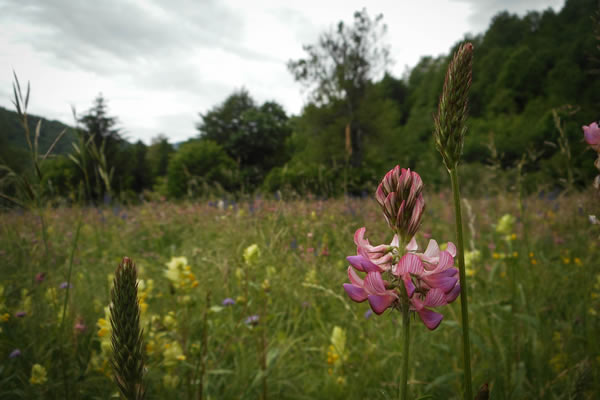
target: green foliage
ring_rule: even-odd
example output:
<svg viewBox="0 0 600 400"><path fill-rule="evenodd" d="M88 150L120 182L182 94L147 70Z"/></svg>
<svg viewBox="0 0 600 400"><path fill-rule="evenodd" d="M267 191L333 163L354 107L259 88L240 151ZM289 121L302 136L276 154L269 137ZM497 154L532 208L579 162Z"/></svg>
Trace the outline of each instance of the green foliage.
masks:
<svg viewBox="0 0 600 400"><path fill-rule="evenodd" d="M230 95L222 104L218 105L205 114L201 115L202 121L197 127L200 132L200 139L212 140L219 144L232 159L236 160L242 173L241 179L244 184L254 187L261 183L267 173L270 169L283 163L288 159L285 153L285 141L290 133L287 114L278 103L270 101L257 106L247 91L243 89Z"/></svg>
<svg viewBox="0 0 600 400"><path fill-rule="evenodd" d="M39 116L28 114L28 122L29 126L35 127L40 120L43 128L43 134L39 137L38 150L41 154L45 154L56 138L61 132L65 131L63 138L54 145L53 154L68 154L71 150L71 142L78 140L75 134L70 127L58 121L52 121ZM13 151L18 151L28 148L27 142L23 134L22 120L19 116L17 112L0 107L0 158L10 157L10 155ZM19 158L14 157L15 160Z"/></svg>
<svg viewBox="0 0 600 400"><path fill-rule="evenodd" d="M180 198L185 196L192 197L209 194L209 189L220 188L227 190L232 190L236 187L237 181L236 164L226 153L222 147L215 142L210 140L190 141L180 146L169 162L167 174L168 178L167 185L169 195L175 198Z"/></svg>
<svg viewBox="0 0 600 400"><path fill-rule="evenodd" d="M160 134L152 139L151 145L147 147L146 157L146 161L150 169L153 182L156 182L157 178L166 176L170 156L175 151L172 145L168 142L168 138L162 134Z"/></svg>
<svg viewBox="0 0 600 400"><path fill-rule="evenodd" d="M365 9L354 13L353 25L348 27L341 20L337 25L337 29L321 34L316 45L305 45L306 58L288 61L288 68L296 80L311 91L311 97L317 107L321 106L332 105L338 117L345 119L344 124L349 126L349 144L352 150L350 159L353 166L358 167L363 164L364 139L367 135L362 126L365 123L357 118L358 109L373 78L384 72L388 62L389 49L380 42L388 28L382 23L383 15L378 15L372 20Z"/></svg>

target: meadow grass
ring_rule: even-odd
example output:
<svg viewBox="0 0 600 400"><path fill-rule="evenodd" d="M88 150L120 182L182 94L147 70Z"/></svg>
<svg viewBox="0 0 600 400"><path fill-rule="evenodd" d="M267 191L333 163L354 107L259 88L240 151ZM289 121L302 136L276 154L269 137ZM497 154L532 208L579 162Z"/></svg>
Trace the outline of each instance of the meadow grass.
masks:
<svg viewBox="0 0 600 400"><path fill-rule="evenodd" d="M345 257L357 253L352 239L355 230L365 225L372 243L388 243L391 238L375 199L360 199L276 201L258 199L237 204L152 202L130 207L42 209L48 242L44 244L40 213L4 212L0 217L0 399L79 399L104 399L118 396L109 361L107 313L114 270L125 255L137 264L146 354L146 390L148 399L397 399L402 357L401 314L388 311L380 317L368 313L368 303L356 304L347 297L341 285L347 281ZM540 196L523 199L524 214L520 216L518 194L468 200L464 211L466 252L470 307L473 379L475 390L486 381L491 387L490 399L591 399L600 397L600 314L599 226L588 222L588 213L597 212L597 198L591 191L552 199ZM431 333L418 321L411 323L411 353L408 391L411 399L461 399L462 386L462 345L459 301L441 309L445 317L440 327ZM454 240L454 218L451 193L426 193L427 207L417 241L423 249L430 234L440 242ZM186 257L180 277L172 280L164 274L173 257ZM515 223L496 227L504 214L514 215ZM255 243L258 251L244 257L244 251ZM225 298L233 299L236 304L222 304Z"/></svg>

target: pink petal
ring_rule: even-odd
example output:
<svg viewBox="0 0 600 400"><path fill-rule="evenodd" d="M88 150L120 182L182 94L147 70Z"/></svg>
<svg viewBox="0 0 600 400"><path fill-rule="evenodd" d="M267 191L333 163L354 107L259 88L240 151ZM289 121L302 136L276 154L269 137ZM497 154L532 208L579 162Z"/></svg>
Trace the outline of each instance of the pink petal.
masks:
<svg viewBox="0 0 600 400"><path fill-rule="evenodd" d="M442 273L428 276L423 276L423 280L432 288L437 288L441 289L445 294L451 291L457 283L458 279L454 277L447 277Z"/></svg>
<svg viewBox="0 0 600 400"><path fill-rule="evenodd" d="M410 273L414 275L421 275L424 271L422 263L419 257L412 253L406 253L399 261L396 267L396 272L392 271L396 276L400 276L405 274Z"/></svg>
<svg viewBox="0 0 600 400"><path fill-rule="evenodd" d="M406 250L413 252L418 250L418 246L415 237L413 237L406 247Z"/></svg>
<svg viewBox="0 0 600 400"><path fill-rule="evenodd" d="M375 264L371 262L368 258L358 255L360 256L350 256L346 258L349 263L355 268L361 271L370 272L380 272L383 270Z"/></svg>
<svg viewBox="0 0 600 400"><path fill-rule="evenodd" d="M364 237L366 231L366 227L362 227L357 230L356 231L354 235L354 242L357 246L362 247L368 246L369 244L368 239L367 241Z"/></svg>
<svg viewBox="0 0 600 400"><path fill-rule="evenodd" d="M351 299L356 302L362 302L366 300L368 296L368 295L363 289L363 288L355 286L351 284L345 283L343 286L346 292Z"/></svg>
<svg viewBox="0 0 600 400"><path fill-rule="evenodd" d="M378 272L369 272L364 280L364 288L367 293L372 294L383 294L386 290L385 285L380 273Z"/></svg>
<svg viewBox="0 0 600 400"><path fill-rule="evenodd" d="M438 257L439 253L439 247L435 239L430 239L427 248L424 253L423 255L429 258L431 258Z"/></svg>
<svg viewBox="0 0 600 400"><path fill-rule="evenodd" d="M378 315L382 314L387 308L389 308L395 299L395 297L390 295L369 295L368 298L369 303L374 312Z"/></svg>
<svg viewBox="0 0 600 400"><path fill-rule="evenodd" d="M399 239L397 234L395 234L393 238L391 244L390 242L390 246L397 247L399 246Z"/></svg>
<svg viewBox="0 0 600 400"><path fill-rule="evenodd" d="M461 287L459 283L457 283L453 289L449 292L446 295L446 299L447 303L451 303L459 296Z"/></svg>
<svg viewBox="0 0 600 400"><path fill-rule="evenodd" d="M429 272L434 273L439 273L453 267L454 263L454 260L450 253L446 251L441 251L439 254L438 262L434 269Z"/></svg>
<svg viewBox="0 0 600 400"><path fill-rule="evenodd" d="M455 258L457 253L456 246L451 242L447 242L447 247L446 251L448 251L453 258Z"/></svg>
<svg viewBox="0 0 600 400"><path fill-rule="evenodd" d="M430 307L435 307L442 306L447 304L445 292L437 288L435 288L428 291L424 301L424 305Z"/></svg>
<svg viewBox="0 0 600 400"><path fill-rule="evenodd" d="M421 311L417 311L421 319L425 325L429 330L433 330L437 328L443 319L443 315L433 311L423 308Z"/></svg>
<svg viewBox="0 0 600 400"><path fill-rule="evenodd" d="M348 275L350 282L354 285L359 287L363 287L364 285L364 280L361 278L359 276L356 272L353 267L348 267Z"/></svg>
<svg viewBox="0 0 600 400"><path fill-rule="evenodd" d="M383 181L378 187L376 191L376 199L378 203L382 206L384 205L386 196L383 187Z"/></svg>
<svg viewBox="0 0 600 400"><path fill-rule="evenodd" d="M416 289L409 274L404 274L403 279L404 285L408 296L410 299L413 295Z"/></svg>

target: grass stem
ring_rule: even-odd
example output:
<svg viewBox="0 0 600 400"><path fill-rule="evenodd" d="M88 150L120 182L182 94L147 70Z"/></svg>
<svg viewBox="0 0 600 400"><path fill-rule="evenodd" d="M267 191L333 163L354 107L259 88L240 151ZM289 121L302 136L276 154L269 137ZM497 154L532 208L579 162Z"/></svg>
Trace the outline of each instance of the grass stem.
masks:
<svg viewBox="0 0 600 400"><path fill-rule="evenodd" d="M473 400L472 387L470 351L469 324L468 309L468 298L466 277L464 255L464 244L462 222L461 201L460 197L458 173L456 167L449 170L451 180L455 210L457 245L458 250L457 254L459 266L460 288L461 291L460 296L462 321L464 368L464 399Z"/></svg>

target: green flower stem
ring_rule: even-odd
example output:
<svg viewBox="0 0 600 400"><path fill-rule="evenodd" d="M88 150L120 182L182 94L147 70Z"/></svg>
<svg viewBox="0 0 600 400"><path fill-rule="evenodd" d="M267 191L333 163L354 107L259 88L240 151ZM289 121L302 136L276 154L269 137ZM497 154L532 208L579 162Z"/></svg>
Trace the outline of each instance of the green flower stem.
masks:
<svg viewBox="0 0 600 400"><path fill-rule="evenodd" d="M468 299L464 255L464 244L462 224L462 217L458 176L457 167L453 167L449 172L451 179L455 210L458 256L460 284L460 294L463 334L464 374L464 399L473 400L470 355L469 323L468 314Z"/></svg>
<svg viewBox="0 0 600 400"><path fill-rule="evenodd" d="M401 376L400 389L400 400L408 400L408 391L407 384L409 363L408 365L409 357L410 327L410 313L408 305L408 298L405 291L403 292L405 299L402 309L403 319L403 336L404 340L403 347L403 360Z"/></svg>

